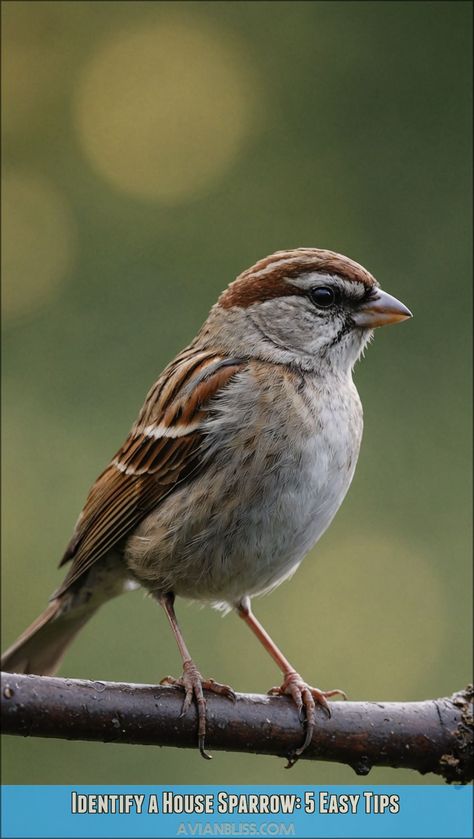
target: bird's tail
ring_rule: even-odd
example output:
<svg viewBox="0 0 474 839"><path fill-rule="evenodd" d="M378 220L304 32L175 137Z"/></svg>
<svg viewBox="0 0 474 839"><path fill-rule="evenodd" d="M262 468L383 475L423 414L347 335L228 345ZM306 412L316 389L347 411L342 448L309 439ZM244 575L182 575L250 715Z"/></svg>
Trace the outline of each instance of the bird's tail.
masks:
<svg viewBox="0 0 474 839"><path fill-rule="evenodd" d="M8 672L19 673L32 673L40 675L52 675L57 671L68 646L96 610L96 608L65 609L65 603L60 599L55 599L48 606L42 614L24 631L14 643L1 657L1 669Z"/></svg>

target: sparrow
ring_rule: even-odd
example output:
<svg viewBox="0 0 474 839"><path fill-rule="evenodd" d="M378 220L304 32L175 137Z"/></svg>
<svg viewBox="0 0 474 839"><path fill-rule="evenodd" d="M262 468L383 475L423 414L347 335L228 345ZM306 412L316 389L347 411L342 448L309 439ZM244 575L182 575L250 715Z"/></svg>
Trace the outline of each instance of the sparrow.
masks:
<svg viewBox="0 0 474 839"><path fill-rule="evenodd" d="M373 276L357 262L330 250L300 248L275 252L239 275L221 294L195 339L168 365L149 392L127 439L91 488L60 565L70 564L69 571L45 610L1 657L2 670L20 673L54 674L69 644L102 604L133 587L142 586L164 609L182 659L182 678L167 677L161 683L179 685L184 691L183 714L196 702L198 721L198 746L203 757L211 757L205 752L206 708L204 689L233 698L232 688L201 676L183 637L173 608L176 595L226 611L234 609L263 645L283 675L282 684L269 692L291 696L306 726L304 738L292 757L295 761L311 742L316 722L316 705L330 713L327 699L343 691L324 691L307 684L276 645L251 610L251 598L269 592L292 575L332 521L349 488L357 462L363 427L362 406L352 378L353 367L371 338L374 328L411 318L411 313L402 303L381 289Z"/></svg>

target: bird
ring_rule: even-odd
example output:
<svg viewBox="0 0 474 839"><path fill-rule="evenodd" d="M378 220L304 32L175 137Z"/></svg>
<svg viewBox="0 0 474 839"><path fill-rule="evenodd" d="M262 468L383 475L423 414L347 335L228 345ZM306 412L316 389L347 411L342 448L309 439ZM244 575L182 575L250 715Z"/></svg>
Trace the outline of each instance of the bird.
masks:
<svg viewBox="0 0 474 839"><path fill-rule="evenodd" d="M408 307L382 289L372 274L354 260L331 250L304 247L274 252L241 273L221 294L194 340L169 364L151 388L125 442L93 484L59 566L70 564L65 579L50 599L46 609L1 657L3 671L54 675L71 641L104 602L140 585L163 607L182 660L182 677L165 677L161 683L178 685L184 692L183 715L195 703L197 710L197 744L205 759L206 690L235 699L233 688L201 676L180 629L174 605L177 596L228 612L234 610L249 627L283 674L282 684L268 692L293 698L305 728L303 742L293 752L294 763L314 737L318 704L330 715L329 698L345 692L337 689L324 691L309 685L290 663L252 612L251 598L270 592L291 576L333 520L351 484L358 457L363 427L362 405L352 377L353 369L377 328L413 317Z"/></svg>

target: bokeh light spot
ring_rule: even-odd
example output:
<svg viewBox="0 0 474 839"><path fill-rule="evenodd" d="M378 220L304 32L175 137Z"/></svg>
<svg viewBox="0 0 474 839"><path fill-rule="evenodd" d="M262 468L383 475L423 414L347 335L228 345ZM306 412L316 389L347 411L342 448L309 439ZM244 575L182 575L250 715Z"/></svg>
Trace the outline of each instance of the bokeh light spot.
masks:
<svg viewBox="0 0 474 839"><path fill-rule="evenodd" d="M75 254L76 229L68 203L60 192L50 181L35 174L11 170L5 174L2 186L3 219L2 240L3 311L6 318L30 314L43 305L55 292L71 266Z"/></svg>
<svg viewBox="0 0 474 839"><path fill-rule="evenodd" d="M54 3L22 0L24 2L10 2L2 4L2 134L9 140L20 138L23 143L27 137L30 145L38 142L36 131L40 134L47 129L51 122L52 106L56 104L67 87L71 54L64 31L65 18L72 8L70 4ZM80 4L76 4L73 12L75 19L80 11ZM57 35L62 30L62 36Z"/></svg>
<svg viewBox="0 0 474 839"><path fill-rule="evenodd" d="M179 202L200 191L221 176L233 162L244 142L256 127L257 112L255 77L235 40L221 30L188 16L184 20L176 16L115 34L106 41L85 67L75 98L76 121L82 146L95 170L115 186L135 196L171 203Z"/></svg>

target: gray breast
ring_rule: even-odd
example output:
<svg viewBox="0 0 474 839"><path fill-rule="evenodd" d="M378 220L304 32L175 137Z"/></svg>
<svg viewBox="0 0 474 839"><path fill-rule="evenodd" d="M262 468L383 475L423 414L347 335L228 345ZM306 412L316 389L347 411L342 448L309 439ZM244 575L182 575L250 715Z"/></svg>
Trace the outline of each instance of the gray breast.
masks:
<svg viewBox="0 0 474 839"><path fill-rule="evenodd" d="M244 596L261 593L272 588L292 573L332 520L348 489L356 464L362 429L362 412L355 386L348 380L343 389L319 385L318 380L268 374L255 380L255 371L251 370L239 375L220 400L206 425L206 467L191 486L175 493L143 523L128 545L128 557L135 574L150 588L171 588L178 595L219 603L234 604Z"/></svg>

